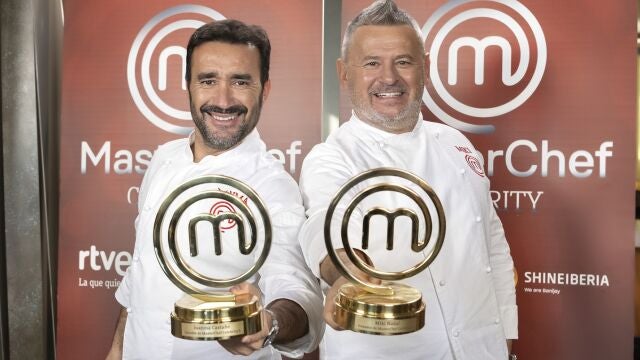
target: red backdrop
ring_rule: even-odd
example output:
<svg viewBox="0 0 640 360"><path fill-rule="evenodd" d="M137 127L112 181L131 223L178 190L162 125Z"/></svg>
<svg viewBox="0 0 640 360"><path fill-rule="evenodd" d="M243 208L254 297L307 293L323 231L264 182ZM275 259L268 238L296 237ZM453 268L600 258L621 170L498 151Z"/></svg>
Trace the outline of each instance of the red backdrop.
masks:
<svg viewBox="0 0 640 360"><path fill-rule="evenodd" d="M517 288L520 338L513 349L523 359L630 359L633 347L633 238L635 142L636 3L630 0L604 3L596 0L538 1L426 1L396 0L416 18L422 28L433 65L426 88L424 114L426 119L445 122L464 131L484 156L485 171L492 180L492 196L510 242L519 277ZM214 2L194 1L187 7L176 1L65 1L65 14L61 159L58 331L58 355L60 359L101 358L109 346L118 308L112 294L129 262L134 240L133 221L136 214L136 192L149 159L157 144L182 136L162 128L190 126L179 115L188 110L186 92L181 87L181 52L195 23L209 20L215 13L264 26L272 39L272 90L258 127L270 148L296 176L303 156L320 138L320 120L322 1L290 1ZM343 0L342 25L368 4L370 0ZM341 105L342 121L349 117L349 105L343 93Z"/></svg>
<svg viewBox="0 0 640 360"><path fill-rule="evenodd" d="M522 359L631 359L633 351L633 315L635 173L636 77L636 1L601 2L592 0L544 1L481 0L435 1L397 0L397 4L415 17L426 36L425 45L433 65L426 87L424 119L448 123L464 132L484 156L485 170L490 177L494 203L503 222L518 273L519 338L513 350ZM371 1L366 0L343 0L342 27ZM343 94L341 104L342 121L350 115L348 98ZM475 81L478 71L484 75L483 81ZM502 65L505 52L510 64ZM478 53L485 66L479 66Z"/></svg>
<svg viewBox="0 0 640 360"><path fill-rule="evenodd" d="M285 162L285 168L297 176L303 156L309 148L320 141L321 87L321 1L252 1L250 6L238 1L191 1L188 6L176 0L148 1L87 1L65 0L65 12L61 140L60 223L57 354L60 359L98 359L105 355L111 340L119 307L112 295L131 259L134 241L133 221L136 215L137 190L152 153L159 144L185 135L164 130L172 126L184 133L191 125L190 120L180 120L181 113L189 111L187 93L182 87L182 54L194 27L219 15L263 26L268 33L272 43L271 75L272 89L269 98L265 103L258 128L263 138L276 157Z"/></svg>

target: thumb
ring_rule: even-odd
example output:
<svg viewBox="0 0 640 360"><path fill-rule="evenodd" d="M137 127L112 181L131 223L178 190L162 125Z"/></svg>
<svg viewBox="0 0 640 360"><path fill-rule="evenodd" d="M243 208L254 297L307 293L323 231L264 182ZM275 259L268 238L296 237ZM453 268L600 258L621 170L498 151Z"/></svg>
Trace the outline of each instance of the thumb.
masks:
<svg viewBox="0 0 640 360"><path fill-rule="evenodd" d="M247 282L245 282L235 285L228 290L235 295L239 295L248 294L258 296L256 297L261 298L261 293L259 289L253 285Z"/></svg>

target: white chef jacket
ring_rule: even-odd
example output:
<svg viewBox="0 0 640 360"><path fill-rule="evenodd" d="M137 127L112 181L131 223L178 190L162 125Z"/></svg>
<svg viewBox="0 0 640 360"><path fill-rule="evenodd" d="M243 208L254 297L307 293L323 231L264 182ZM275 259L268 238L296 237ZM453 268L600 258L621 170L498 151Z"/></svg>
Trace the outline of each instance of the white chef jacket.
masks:
<svg viewBox="0 0 640 360"><path fill-rule="evenodd" d="M424 271L412 278L400 281L420 289L426 304L426 326L415 333L393 336L376 336L347 331L338 332L328 327L320 348L322 359L483 359L507 359L506 339L517 339L517 316L513 264L502 226L490 199L489 182L480 165L481 159L468 140L458 131L442 124L423 121L421 117L412 131L401 134L393 134L372 127L354 116L331 135L325 142L313 148L303 163L300 184L308 218L301 230L299 237L306 262L319 278L319 264L327 254L323 233L324 219L329 203L340 187L352 177L366 170L381 167L393 167L410 171L425 180L434 190L443 204L446 220L446 234L443 247L434 262ZM395 226L396 242L392 256L385 250L386 219L383 224L373 222L369 250L365 251L372 259L376 268L395 271L407 269L420 261L425 255L413 253L401 231L409 231L407 226ZM364 204L382 206L392 209L405 206L409 200L401 195L379 193L379 198ZM336 213L341 219L332 222L333 248L341 248L339 230L343 209L339 206ZM361 218L353 216L349 226L350 239L361 237ZM358 248L358 241L350 240L351 246ZM383 244L372 250L375 241Z"/></svg>
<svg viewBox="0 0 640 360"><path fill-rule="evenodd" d="M297 239L298 230L304 219L304 211L295 181L284 171L282 166L268 152L255 129L237 146L216 156L210 155L195 163L190 145L193 141L193 134L188 138L168 142L157 149L145 174L140 190L138 204L139 213L135 221L136 239L132 262L115 294L117 300L128 312L124 337L123 351L124 359L281 359L280 352L289 357L301 357L304 352L310 352L318 345L324 330L324 323L322 319L322 300L317 280L305 265ZM248 280L259 286L264 296L264 305L280 298L286 298L299 304L307 314L309 322L309 332L303 337L285 345L277 345L260 350L247 357L232 355L214 341L185 340L173 337L170 330L170 317L174 304L183 294L163 273L154 252L152 232L157 211L164 198L177 186L192 178L211 174L225 175L241 180L254 189L264 201L270 215L273 233L272 244L268 258L258 273ZM216 263L219 268L207 273L222 274L243 272L250 268L255 260L253 256L239 256L224 264Z"/></svg>

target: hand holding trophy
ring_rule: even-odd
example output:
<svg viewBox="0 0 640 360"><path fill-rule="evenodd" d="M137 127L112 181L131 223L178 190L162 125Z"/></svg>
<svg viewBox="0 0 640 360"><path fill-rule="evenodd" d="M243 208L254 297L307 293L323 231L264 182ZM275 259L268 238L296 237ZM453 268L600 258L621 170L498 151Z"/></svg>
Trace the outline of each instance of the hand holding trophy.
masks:
<svg viewBox="0 0 640 360"><path fill-rule="evenodd" d="M241 181L221 175L211 175L193 179L179 186L166 197L159 210L154 222L154 247L159 264L169 280L185 293L175 304L171 319L171 332L175 337L194 340L221 340L260 332L262 325L262 306L258 297L250 294L236 295L218 289L236 285L252 277L264 263L270 250L272 233L270 220L265 205L255 191ZM219 270L225 266L211 266L211 261L215 261L224 251L235 251L235 246L240 255L248 256L260 251L259 255L248 270L224 279L205 272L213 268ZM215 211L216 204L223 204L225 208L223 212ZM197 256L205 251L208 258L205 262ZM190 253L188 258L183 255L186 250ZM233 243L238 245L226 247Z"/></svg>
<svg viewBox="0 0 640 360"><path fill-rule="evenodd" d="M443 207L438 197L425 181L413 174L403 170L390 168L377 168L362 173L354 177L342 186L329 205L325 219L324 234L328 255L339 272L349 281L340 288L335 298L325 300L335 302L334 320L340 327L357 332L378 335L396 335L414 332L422 328L425 323L425 305L419 290L404 284L393 282L411 277L426 269L435 259L443 245L446 227ZM394 246L395 221L405 216L410 221L411 231L410 247L412 252L425 254L422 261L410 268L400 271L382 271L364 262L354 251L349 238L349 226L351 218L357 208L362 214L362 235L361 250L369 249L370 225L374 217L381 216L387 219L386 250L392 250ZM374 194L383 192L398 193L414 202L420 215L410 208L402 207L391 210L384 207L384 203L363 210L361 204L364 199ZM351 263L359 270L370 278L382 280L379 285L361 279L355 276L337 254L331 237L332 223L337 208L344 209L340 229L340 235L343 249ZM385 182L365 187L354 195L352 199L345 205L342 201L347 193L353 193L355 187L362 187L363 182L380 177L401 180L410 183L428 197L430 204L426 203L422 196L408 186ZM434 226L431 211L435 212L436 229L437 233L433 234ZM435 239L435 244L428 246L431 239Z"/></svg>

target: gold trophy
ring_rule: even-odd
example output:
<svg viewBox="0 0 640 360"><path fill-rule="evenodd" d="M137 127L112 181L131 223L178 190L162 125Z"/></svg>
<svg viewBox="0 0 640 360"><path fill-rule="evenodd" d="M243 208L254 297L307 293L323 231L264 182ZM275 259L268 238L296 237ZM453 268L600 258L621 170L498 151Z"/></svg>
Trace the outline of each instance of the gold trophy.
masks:
<svg viewBox="0 0 640 360"><path fill-rule="evenodd" d="M240 181L226 176L212 175L193 179L177 187L162 203L155 219L153 236L155 253L162 269L171 282L185 293L175 304L171 319L171 332L175 337L193 340L222 340L259 332L262 324L260 299L251 295L236 296L232 293L219 290L244 282L256 273L263 264L270 250L272 233L270 221L265 205L255 191ZM241 255L247 256L259 248L258 243L262 244L259 257L247 271L222 279L206 273L200 269L208 269L207 265L219 258L223 250L235 252L235 247ZM208 250L209 261L194 262L205 249ZM224 211L214 211L216 204L223 204ZM182 253L189 251L190 258L185 258ZM228 246L237 240L237 246ZM253 216L255 211L260 217Z"/></svg>
<svg viewBox="0 0 640 360"><path fill-rule="evenodd" d="M446 224L442 205L436 194L426 182L414 174L403 170L391 168L377 168L362 173L349 180L337 193L330 204L325 218L324 231L325 242L330 258L340 273L351 282L342 286L334 299L335 307L334 321L343 328L357 332L378 335L396 335L414 332L422 328L425 323L425 305L420 291L407 285L391 282L414 276L428 267L437 256L443 244ZM383 192L400 193L415 203L420 213L420 217L411 208L399 208L392 210L377 206L366 209L360 209L363 216L361 249L365 250L369 249L370 222L374 216L383 216L387 219L386 250L393 250L394 224L397 218L406 217L411 221L411 251L425 254L424 259L412 267L401 271L381 271L361 260L351 247L348 230L350 218L360 203L366 198L374 194ZM360 270L372 278L381 280L380 285L361 280L351 274L346 266L337 255L331 239L331 224L336 210L346 194L356 192L355 187L362 188L347 204L339 207L344 210L340 230L343 248L349 260ZM403 182L413 184L413 188L420 189L430 200L431 205L427 204L419 194L408 186L384 182L364 187L363 182L377 177L392 178L401 178ZM435 211L437 227L435 235L431 210ZM420 237L420 224L423 224L424 236ZM431 239L435 239L435 244L428 247Z"/></svg>

